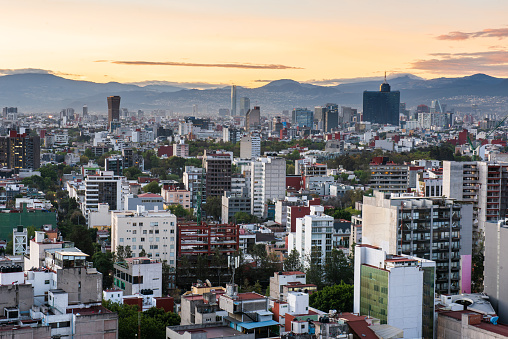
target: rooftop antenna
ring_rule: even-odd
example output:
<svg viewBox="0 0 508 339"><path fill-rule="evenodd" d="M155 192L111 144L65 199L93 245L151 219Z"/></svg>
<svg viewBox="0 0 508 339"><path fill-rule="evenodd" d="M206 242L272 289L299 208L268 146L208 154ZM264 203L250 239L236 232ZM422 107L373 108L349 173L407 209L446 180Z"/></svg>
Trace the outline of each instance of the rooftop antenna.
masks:
<svg viewBox="0 0 508 339"><path fill-rule="evenodd" d="M386 83L387 81L387 77L386 79L387 75L387 73L385 70L384 82Z"/></svg>

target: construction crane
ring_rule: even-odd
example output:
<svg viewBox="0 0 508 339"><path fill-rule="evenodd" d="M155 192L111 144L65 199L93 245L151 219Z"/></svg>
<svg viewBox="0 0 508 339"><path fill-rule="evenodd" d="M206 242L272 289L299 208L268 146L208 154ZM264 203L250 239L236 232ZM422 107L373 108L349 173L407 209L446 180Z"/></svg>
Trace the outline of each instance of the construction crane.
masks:
<svg viewBox="0 0 508 339"><path fill-rule="evenodd" d="M198 227L201 223L202 219L202 201L204 182L205 170L206 169L202 168L199 190L197 196L197 205L196 203L197 211L197 223Z"/></svg>
<svg viewBox="0 0 508 339"><path fill-rule="evenodd" d="M476 153L479 147L481 147L481 143L475 147L473 144L472 139L471 141L470 137L468 132L467 138L472 154L472 160L478 160L477 157ZM489 136L496 131L499 127L503 125L506 120L508 119L508 115L503 119L493 128L487 133L485 139L488 140Z"/></svg>

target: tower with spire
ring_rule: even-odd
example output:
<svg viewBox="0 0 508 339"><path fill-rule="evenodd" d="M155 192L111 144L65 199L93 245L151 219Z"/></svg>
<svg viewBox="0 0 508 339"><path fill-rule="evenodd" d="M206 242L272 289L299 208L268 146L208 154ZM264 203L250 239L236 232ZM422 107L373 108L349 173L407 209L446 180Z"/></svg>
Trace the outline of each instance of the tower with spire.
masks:
<svg viewBox="0 0 508 339"><path fill-rule="evenodd" d="M395 125L395 126L399 125L400 91L391 91L391 87L387 81L387 76L385 71L384 81L380 86L379 91L364 91L363 98L363 120L373 123Z"/></svg>

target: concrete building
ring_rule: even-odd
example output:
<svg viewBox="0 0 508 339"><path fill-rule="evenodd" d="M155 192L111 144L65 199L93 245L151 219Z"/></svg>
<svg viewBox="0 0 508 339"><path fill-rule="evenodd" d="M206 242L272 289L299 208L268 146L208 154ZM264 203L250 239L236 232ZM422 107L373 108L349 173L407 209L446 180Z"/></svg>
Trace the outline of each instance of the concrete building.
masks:
<svg viewBox="0 0 508 339"><path fill-rule="evenodd" d="M203 158L203 167L206 172L206 197L219 197L223 195L224 191L229 191L231 188L232 162L231 155L229 154L216 151L212 151L212 152L205 150Z"/></svg>
<svg viewBox="0 0 508 339"><path fill-rule="evenodd" d="M372 189L384 192L397 193L403 193L407 191L409 183L408 169L408 165L401 165L389 162L387 157L374 157L370 165L371 176L370 183Z"/></svg>
<svg viewBox="0 0 508 339"><path fill-rule="evenodd" d="M260 107L258 106L254 106L254 108L249 110L246 114L245 119L245 128L247 132L253 130L255 131L260 129L261 122L260 121Z"/></svg>
<svg viewBox="0 0 508 339"><path fill-rule="evenodd" d="M123 210L123 193L128 191L128 184L125 177L121 176L117 176L112 172L107 172L103 171L96 175L88 175L85 179L85 198L82 207L83 214L87 216L89 211L97 211L99 203L108 203L111 210Z"/></svg>
<svg viewBox="0 0 508 339"><path fill-rule="evenodd" d="M40 136L30 136L29 134L25 133L18 134L15 130L11 130L8 136L0 136L0 166L12 169L38 169L40 166Z"/></svg>
<svg viewBox="0 0 508 339"><path fill-rule="evenodd" d="M132 211L137 210L137 206L143 206L146 211L162 211L164 208L164 200L162 196L158 194L152 193L143 193L138 195L130 194L125 196L125 210Z"/></svg>
<svg viewBox="0 0 508 339"><path fill-rule="evenodd" d="M205 324L222 320L222 316L227 316L227 312L221 310L218 305L218 298L225 293L225 288L220 286L216 287L198 283L191 287L191 291L186 292L181 298L181 325L200 324Z"/></svg>
<svg viewBox="0 0 508 339"><path fill-rule="evenodd" d="M108 129L110 128L111 122L115 121L119 121L120 115L120 100L121 100L120 96L110 96L107 98L108 108Z"/></svg>
<svg viewBox="0 0 508 339"><path fill-rule="evenodd" d="M461 339L465 338L484 339L499 339L508 337L508 326L500 323L496 324L484 321L484 315L480 313L467 310L458 310L454 311L450 311L438 312L436 339Z"/></svg>
<svg viewBox="0 0 508 339"><path fill-rule="evenodd" d="M169 187L163 187L161 190L161 194L166 204L173 205L179 204L186 209L191 209L191 192L187 190L170 189Z"/></svg>
<svg viewBox="0 0 508 339"><path fill-rule="evenodd" d="M239 225L229 224L209 224L203 223L197 226L196 222L180 222L178 225L178 256L189 255L189 256L198 255L212 255L217 251L222 254L231 254L237 252L239 245Z"/></svg>
<svg viewBox="0 0 508 339"><path fill-rule="evenodd" d="M155 259L166 260L168 265L174 269L176 265L176 225L177 223L176 216L167 211L152 211L148 212L141 206L135 211L111 212L112 221L111 223L112 227L111 238L112 249L116 250L117 246L130 246L134 257L138 256L144 250L147 256Z"/></svg>
<svg viewBox="0 0 508 339"><path fill-rule="evenodd" d="M239 212L250 213L251 209L251 199L248 194L244 193L240 193L224 192L224 195L222 197L222 212L221 214L223 223L237 222L234 218L235 214Z"/></svg>
<svg viewBox="0 0 508 339"><path fill-rule="evenodd" d="M223 322L209 322L211 323L201 324L185 325L166 327L166 338L171 339L236 339L255 339L256 337L254 332L250 333L243 333L235 329Z"/></svg>
<svg viewBox="0 0 508 339"><path fill-rule="evenodd" d="M114 286L124 291L124 295L132 295L139 294L154 297L162 297L162 262L159 260L152 259L145 257L139 257L135 258L127 258L120 262L116 262L114 265Z"/></svg>
<svg viewBox="0 0 508 339"><path fill-rule="evenodd" d="M185 144L182 139L181 143L177 143L173 144L173 154L174 156L186 158L189 157L189 144Z"/></svg>
<svg viewBox="0 0 508 339"><path fill-rule="evenodd" d="M237 114L237 96L236 85L232 85L231 88L231 107L230 112L231 116L236 116Z"/></svg>
<svg viewBox="0 0 508 339"><path fill-rule="evenodd" d="M241 138L240 144L240 158L245 159L251 159L256 158L261 156L261 140L259 136L248 135Z"/></svg>
<svg viewBox="0 0 508 339"><path fill-rule="evenodd" d="M274 299L285 301L284 290L284 286L291 284L301 284L306 285L306 277L305 273L297 271L293 271L291 272L275 272L273 277L270 277L270 297Z"/></svg>
<svg viewBox="0 0 508 339"><path fill-rule="evenodd" d="M294 248L304 258L312 255L323 264L327 255L331 253L333 247L332 244L332 240L334 221L333 217L324 214L324 206L314 206L310 206L310 214L296 220L296 232L289 233L288 240L288 252L291 252Z"/></svg>
<svg viewBox="0 0 508 339"><path fill-rule="evenodd" d="M305 108L295 108L292 112L292 126L301 128L305 127L309 127L312 128L313 126L314 116L314 112Z"/></svg>
<svg viewBox="0 0 508 339"><path fill-rule="evenodd" d="M125 168L123 156L118 155L111 155L111 156L105 159L105 171L114 172L112 173L116 176L122 176L124 169L128 168L126 166Z"/></svg>
<svg viewBox="0 0 508 339"><path fill-rule="evenodd" d="M250 99L247 97L242 97L240 98L239 111L241 117L245 116L246 114L250 109Z"/></svg>
<svg viewBox="0 0 508 339"><path fill-rule="evenodd" d="M366 315L380 319L381 324L387 324L402 329L404 333L404 338L433 338L434 316L434 280L436 265L433 261L411 256L390 255L380 248L365 244L355 246L354 314Z"/></svg>
<svg viewBox="0 0 508 339"><path fill-rule="evenodd" d="M508 275L507 271L503 269L503 262L508 255L508 249L505 244L508 244L508 227L505 219L494 223L486 223L485 228L485 244L484 273L484 292L490 297L490 301L499 316L500 321L504 323L508 323Z"/></svg>
<svg viewBox="0 0 508 339"><path fill-rule="evenodd" d="M197 206L198 194L201 193L202 195L202 202L206 201L206 191L205 187L206 183L206 173L204 169L192 166L185 166L185 170L183 174L183 181L186 190L190 191L191 195L191 207L195 209Z"/></svg>
<svg viewBox="0 0 508 339"><path fill-rule="evenodd" d="M265 209L265 203L268 201L275 201L284 197L285 196L286 186L285 182L286 178L286 162L284 158L272 157L261 157L251 162L251 170L250 174L251 178L251 214L255 215L260 217L264 215Z"/></svg>
<svg viewBox="0 0 508 339"><path fill-rule="evenodd" d="M98 208L97 211L93 211L89 212L87 223L89 228L96 228L99 230L109 230L111 227L111 217L109 209L109 205L107 203L103 204L98 204Z"/></svg>
<svg viewBox="0 0 508 339"><path fill-rule="evenodd" d="M362 243L380 247L388 253L412 255L431 260L436 261L436 292L449 294L458 293L470 293L471 285L472 226L472 206L468 204L460 204L451 200L422 198L411 196L375 192L374 196L364 196L362 208Z"/></svg>

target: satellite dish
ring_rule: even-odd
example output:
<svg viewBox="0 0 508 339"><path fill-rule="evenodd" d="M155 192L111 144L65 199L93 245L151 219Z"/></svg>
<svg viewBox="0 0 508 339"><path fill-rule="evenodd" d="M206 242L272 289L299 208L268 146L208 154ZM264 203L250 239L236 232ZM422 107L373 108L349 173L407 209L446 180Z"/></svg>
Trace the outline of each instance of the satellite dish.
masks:
<svg viewBox="0 0 508 339"><path fill-rule="evenodd" d="M210 281L208 280L210 279L206 279L205 281L208 286L211 287L212 287L212 285Z"/></svg>

